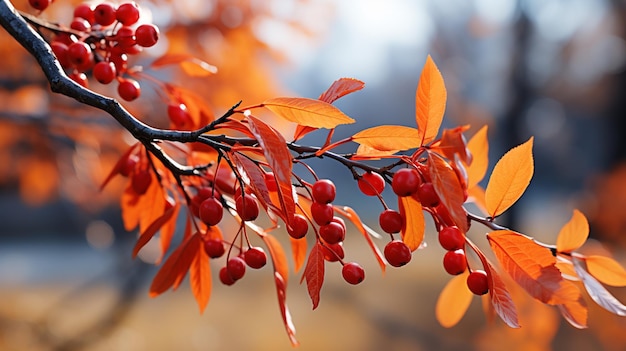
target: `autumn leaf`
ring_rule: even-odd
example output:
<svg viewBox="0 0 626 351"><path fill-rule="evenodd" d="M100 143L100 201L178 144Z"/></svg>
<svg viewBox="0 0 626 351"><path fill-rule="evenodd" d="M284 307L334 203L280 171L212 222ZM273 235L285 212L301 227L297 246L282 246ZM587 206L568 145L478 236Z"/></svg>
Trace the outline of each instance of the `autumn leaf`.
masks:
<svg viewBox="0 0 626 351"><path fill-rule="evenodd" d="M277 294L278 301L282 319L285 326L286 331L292 346L295 347L299 346L299 343L295 337L296 332L295 327L292 321L291 316L286 301L286 284L284 278L278 272L274 272L274 277Z"/></svg>
<svg viewBox="0 0 626 351"><path fill-rule="evenodd" d="M100 187L100 191L102 191L110 181L115 176L120 173L127 162L137 147L142 144L137 142L133 145L126 151L122 155L118 160L110 172L102 183Z"/></svg>
<svg viewBox="0 0 626 351"><path fill-rule="evenodd" d="M238 153L232 153L232 162L236 165L239 174L247 178L255 194L265 209L272 205L272 202L269 191L266 184L264 174L258 165L245 156Z"/></svg>
<svg viewBox="0 0 626 351"><path fill-rule="evenodd" d="M308 126L298 125L295 130L294 133L293 140L296 141L300 139L306 135L307 134L316 130L318 130L318 128L310 127Z"/></svg>
<svg viewBox="0 0 626 351"><path fill-rule="evenodd" d="M626 270L615 260L609 257L594 255L585 257L585 263L590 274L603 283L612 286L620 286L618 287L626 286Z"/></svg>
<svg viewBox="0 0 626 351"><path fill-rule="evenodd" d="M440 141L431 145L431 149L438 151L450 160L454 160L458 157L465 165L471 164L473 156L467 147L467 142L464 137L463 133L469 129L469 126L465 126L461 126L451 129L444 129Z"/></svg>
<svg viewBox="0 0 626 351"><path fill-rule="evenodd" d="M159 295L171 288L176 289L180 284L184 278L190 266L196 255L197 251L201 249L202 240L199 234L194 234L181 243L177 249L173 251L159 270L154 278L150 287L150 297L154 297Z"/></svg>
<svg viewBox="0 0 626 351"><path fill-rule="evenodd" d="M353 92L361 90L365 85L365 83L357 79L351 78L340 78L332 83L330 87L323 93L322 93L318 99L319 100L329 103L329 104L344 96Z"/></svg>
<svg viewBox="0 0 626 351"><path fill-rule="evenodd" d="M190 286L196 300L201 313L204 311L209 301L212 288L211 275L211 271L209 262L209 258L205 250L200 247L196 252L189 270L190 274Z"/></svg>
<svg viewBox="0 0 626 351"><path fill-rule="evenodd" d="M489 296L492 308L505 323L512 328L519 328L520 326L518 320L517 310L512 298L504 282L495 268L479 248L470 240L466 240L466 242L478 256L487 274L489 287Z"/></svg>
<svg viewBox="0 0 626 351"><path fill-rule="evenodd" d="M522 195L528 186L533 175L534 167L532 152L533 138L531 137L528 141L510 150L499 160L495 166L486 189L485 198L488 212L490 216L494 218L500 215L516 202Z"/></svg>
<svg viewBox="0 0 626 351"><path fill-rule="evenodd" d="M421 74L416 92L416 119L421 141L420 145L424 145L429 143L434 140L438 133L443 119L446 105L447 93L442 75L429 54Z"/></svg>
<svg viewBox="0 0 626 351"><path fill-rule="evenodd" d="M304 263L305 263L308 245L307 244L306 238L295 239L290 236L289 238L291 246L292 253L292 257L294 262L294 271L297 272L301 269Z"/></svg>
<svg viewBox="0 0 626 351"><path fill-rule="evenodd" d="M287 257L282 246L278 240L273 236L269 234L264 234L262 238L268 249L273 263L274 271L279 273L284 280L287 285L289 270Z"/></svg>
<svg viewBox="0 0 626 351"><path fill-rule="evenodd" d="M423 243L425 228L425 221L421 204L415 196L408 196L404 197L398 197L399 209L404 222L401 232L403 242L408 246L411 251L415 251Z"/></svg>
<svg viewBox="0 0 626 351"><path fill-rule="evenodd" d="M487 136L488 127L486 124L477 132L470 139L467 144L467 148L472 155L472 160L471 164L466 164L466 169L468 176L468 188L471 188L478 184L484 177L488 168L488 152L489 148Z"/></svg>
<svg viewBox="0 0 626 351"><path fill-rule="evenodd" d="M456 173L452 167L440 156L434 153L429 153L428 162L429 173L434 187L439 197L441 202L449 212L455 224L464 232L468 231L467 214L463 206L465 201L464 196L464 192Z"/></svg>
<svg viewBox="0 0 626 351"><path fill-rule="evenodd" d="M579 329L583 329L587 328L587 324L588 312L584 302L581 298L567 303L558 305L559 311L563 317L568 323L574 327Z"/></svg>
<svg viewBox="0 0 626 351"><path fill-rule="evenodd" d="M355 134L351 138L351 140L359 144L381 151L406 150L419 147L421 139L418 130L410 127L393 125L382 125L363 130Z"/></svg>
<svg viewBox="0 0 626 351"><path fill-rule="evenodd" d="M357 213L351 207L344 206L338 210L337 206L335 209L342 215L352 222L358 230L366 240L369 247L377 260L382 271L384 273L387 265L383 255L373 241L370 234L373 230L366 226L361 220Z"/></svg>
<svg viewBox="0 0 626 351"><path fill-rule="evenodd" d="M575 209L573 212L572 218L562 227L558 236L556 245L557 249L557 252L569 253L576 250L582 246L588 238L589 232L589 225L585 216L579 211Z"/></svg>
<svg viewBox="0 0 626 351"><path fill-rule="evenodd" d="M277 115L289 121L297 123L301 125L317 128L325 128L330 129L342 124L350 124L356 122L346 115L337 108L329 103L314 99L302 98L279 97L264 101L263 105Z"/></svg>
<svg viewBox="0 0 626 351"><path fill-rule="evenodd" d="M500 230L489 233L487 237L492 250L504 269L517 283L536 299L544 303L553 305L570 303L578 298L580 291L571 282L564 280L556 265L556 259L548 249L539 245L529 238L517 233L506 230Z"/></svg>
<svg viewBox="0 0 626 351"><path fill-rule="evenodd" d="M589 295L593 301L610 312L620 316L626 316L626 306L618 300L597 280L585 269L586 264L585 261L574 258L572 263L577 274L581 279Z"/></svg>
<svg viewBox="0 0 626 351"><path fill-rule="evenodd" d="M436 303L435 310L436 317L438 321L443 327L448 328L452 327L458 323L465 314L472 300L473 295L467 287L466 279L468 275L467 271L463 274L455 276L449 281L441 292Z"/></svg>
<svg viewBox="0 0 626 351"><path fill-rule="evenodd" d="M352 160L364 160L362 159L371 160L378 159L391 156L395 154L401 150L395 150L381 151L368 146L363 144L360 144L352 158Z"/></svg>
<svg viewBox="0 0 626 351"><path fill-rule="evenodd" d="M135 245L132 253L132 257L135 258L143 246L148 243L157 232L168 222L169 222L173 215L177 212L178 204L169 208L147 228L139 237Z"/></svg>
<svg viewBox="0 0 626 351"><path fill-rule="evenodd" d="M216 67L189 54L184 54L168 53L155 60L151 65L154 68L160 68L169 65L178 64L188 75L196 77L202 77L217 73L217 67Z"/></svg>
<svg viewBox="0 0 626 351"><path fill-rule="evenodd" d="M308 292L313 304L313 309L316 309L319 304L320 298L320 293L324 279L324 258L322 246L317 242L310 251L308 260L301 281L306 280Z"/></svg>

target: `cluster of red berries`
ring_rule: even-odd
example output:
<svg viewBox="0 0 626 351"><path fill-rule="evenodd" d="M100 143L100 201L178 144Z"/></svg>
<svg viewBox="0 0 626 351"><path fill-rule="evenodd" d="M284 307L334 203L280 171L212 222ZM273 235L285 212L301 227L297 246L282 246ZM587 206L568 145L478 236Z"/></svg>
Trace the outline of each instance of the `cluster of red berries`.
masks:
<svg viewBox="0 0 626 351"><path fill-rule="evenodd" d="M443 266L447 273L451 275L458 275L464 273L468 268L467 260L465 252L465 236L457 226L444 226L439 232L438 239L441 246L447 251L443 258ZM488 282L488 278L486 272L482 270L472 270L467 279L467 285L470 291L477 295L484 295L489 291Z"/></svg>
<svg viewBox="0 0 626 351"><path fill-rule="evenodd" d="M139 83L134 79L123 76L128 72L128 55L138 54L145 48L156 44L159 37L159 28L152 24L139 24L141 12L136 2L128 2L117 5L107 2L103 2L95 6L88 3L82 3L74 9L74 17L67 31L57 32L50 44L53 51L62 67L68 70L70 78L82 86L87 87L88 83L86 72L90 71L94 78L101 84L108 84L117 79L118 85L117 90L120 97L128 102L140 97L141 89ZM50 5L51 0L29 0L30 5L41 12Z"/></svg>
<svg viewBox="0 0 626 351"><path fill-rule="evenodd" d="M314 221L319 227L318 232L320 241L324 250L324 258L330 262L339 261L342 265L342 275L345 281L351 284L359 284L364 280L365 276L364 270L357 262L343 263L344 254L342 243L344 241L346 233L346 227L343 219L334 215L334 209L332 204L336 195L336 188L333 182L327 179L322 179L314 182L311 188L311 195L313 201L311 205L311 215ZM288 231L293 238L303 237L308 229L308 225L304 216L297 214L292 227Z"/></svg>

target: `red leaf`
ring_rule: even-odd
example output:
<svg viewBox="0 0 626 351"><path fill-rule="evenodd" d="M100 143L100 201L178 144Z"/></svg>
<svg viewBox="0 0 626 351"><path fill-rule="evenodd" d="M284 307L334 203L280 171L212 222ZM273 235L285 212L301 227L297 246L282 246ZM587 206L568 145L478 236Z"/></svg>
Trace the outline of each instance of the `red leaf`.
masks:
<svg viewBox="0 0 626 351"><path fill-rule="evenodd" d="M336 100L350 93L361 90L365 85L365 83L359 80L352 78L340 78L331 84L331 85L325 92L320 95L319 100L329 103L332 103Z"/></svg>
<svg viewBox="0 0 626 351"><path fill-rule="evenodd" d="M520 326L518 320L517 312L515 304L503 281L496 270L479 248L473 244L470 240L466 240L467 244L471 247L478 256L486 272L488 277L490 300L495 311L508 326L512 328L519 328Z"/></svg>
<svg viewBox="0 0 626 351"><path fill-rule="evenodd" d="M313 304L313 309L317 308L320 300L320 293L324 279L324 258L322 246L318 243L316 243L309 254L309 257L301 281L306 280L308 292Z"/></svg>
<svg viewBox="0 0 626 351"><path fill-rule="evenodd" d="M249 183L258 199L262 202L261 203L266 209L272 205L272 201L270 197L269 191L265 182L265 177L260 167L248 158L237 153L232 153L232 160L237 167L240 175L245 176L249 179Z"/></svg>
<svg viewBox="0 0 626 351"><path fill-rule="evenodd" d="M167 65L178 64L185 72L191 76L205 76L217 73L217 67L214 66L191 55L185 54L168 53L153 61L151 67L155 68L160 68Z"/></svg>
<svg viewBox="0 0 626 351"><path fill-rule="evenodd" d="M403 242L409 247L411 251L415 251L423 242L425 230L425 220L421 205L418 199L414 196L408 196L406 197L398 197L399 210L404 222L401 232Z"/></svg>
<svg viewBox="0 0 626 351"><path fill-rule="evenodd" d="M442 75L429 54L421 74L416 92L416 119L418 128L420 132L422 141L421 145L427 144L434 140L438 133L444 114L446 105L447 93Z"/></svg>
<svg viewBox="0 0 626 351"><path fill-rule="evenodd" d="M533 297L544 303L553 305L569 303L578 299L580 292L577 287L570 282L563 279L561 273L556 266L556 259L547 248L540 246L531 239L520 234L506 230L500 230L489 233L487 237L494 253L502 265L503 269L507 271L512 278Z"/></svg>
<svg viewBox="0 0 626 351"><path fill-rule="evenodd" d="M210 264L209 263L209 258L205 250L200 247L196 252L195 256L191 264L190 270L190 286L196 300L201 313L203 312L207 305L210 297L212 288Z"/></svg>
<svg viewBox="0 0 626 351"><path fill-rule="evenodd" d="M196 234L191 236L186 240L174 251L170 255L158 272L154 278L150 288L150 296L154 297L159 295L166 291L172 286L175 290L184 278L193 260L196 255L197 251L201 249L202 240L198 234Z"/></svg>
<svg viewBox="0 0 626 351"><path fill-rule="evenodd" d="M297 347L299 343L295 337L296 332L295 327L292 321L290 313L288 307L286 303L286 285L285 281L282 277L279 272L274 272L275 283L277 291L277 295L282 318L291 344L293 347Z"/></svg>
<svg viewBox="0 0 626 351"><path fill-rule="evenodd" d="M428 161L429 167L429 173L434 187L439 197L441 202L449 212L454 222L463 232L467 232L468 228L467 218L467 214L463 205L465 201L463 188L460 183L456 173L452 167L440 156L434 153L429 153Z"/></svg>
<svg viewBox="0 0 626 351"><path fill-rule="evenodd" d="M134 248L132 253L132 257L135 258L138 253L144 245L148 243L153 236L171 219L175 212L177 212L178 204L175 206L171 207L168 209L158 218L140 235L138 240Z"/></svg>
<svg viewBox="0 0 626 351"><path fill-rule="evenodd" d="M463 134L463 133L469 129L469 126L460 126L452 129L445 129L442 134L441 141L432 146L440 151L444 156L450 160L454 160L456 155L466 164L472 164L472 155L467 147L467 142Z"/></svg>
<svg viewBox="0 0 626 351"><path fill-rule="evenodd" d="M259 119L252 116L247 116L250 123L250 129L256 138L271 168L274 173L278 184L282 208L284 212L287 225L289 225L295 213L295 203L293 198L291 181L292 165L292 156L286 145L286 141L279 132Z"/></svg>
<svg viewBox="0 0 626 351"><path fill-rule="evenodd" d="M306 238L296 239L289 237L291 246L293 261L294 259L294 271L297 272L301 269L303 264L305 263L308 245L307 244Z"/></svg>
<svg viewBox="0 0 626 351"><path fill-rule="evenodd" d="M296 141L300 139L309 133L319 129L319 128L312 127L308 126L298 125L295 130L294 133L293 140Z"/></svg>

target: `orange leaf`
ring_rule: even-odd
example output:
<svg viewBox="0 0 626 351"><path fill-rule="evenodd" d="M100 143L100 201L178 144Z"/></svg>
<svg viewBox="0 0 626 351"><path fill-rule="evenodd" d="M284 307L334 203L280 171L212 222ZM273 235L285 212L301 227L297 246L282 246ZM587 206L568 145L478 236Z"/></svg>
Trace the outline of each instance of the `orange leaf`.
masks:
<svg viewBox="0 0 626 351"><path fill-rule="evenodd" d="M564 318L574 327L579 329L583 329L587 328L587 322L588 312L584 301L581 295L581 298L567 302L567 303L558 305L559 311Z"/></svg>
<svg viewBox="0 0 626 351"><path fill-rule="evenodd" d="M330 129L342 124L350 124L356 122L346 115L336 107L328 103L316 99L300 98L279 97L264 101L263 105L277 115L289 121L305 126Z"/></svg>
<svg viewBox="0 0 626 351"><path fill-rule="evenodd" d="M468 149L472 155L472 160L471 164L465 166L468 174L468 188L471 188L478 184L484 177L488 168L488 152L489 148L487 134L488 127L485 125L468 141L467 146Z"/></svg>
<svg viewBox="0 0 626 351"><path fill-rule="evenodd" d="M368 146L363 144L360 144L352 158L354 160L366 159L371 160L378 159L390 156L396 153L401 150L395 150L381 151Z"/></svg>
<svg viewBox="0 0 626 351"><path fill-rule="evenodd" d="M294 261L294 271L297 272L301 269L306 259L307 250L308 246L305 238L296 239L289 237L291 245L292 252L292 256Z"/></svg>
<svg viewBox="0 0 626 351"><path fill-rule="evenodd" d="M474 243L469 240L465 241L474 251L478 256L488 276L489 294L491 304L493 309L508 326L512 328L520 328L516 307L504 282L496 270L491 263L478 247Z"/></svg>
<svg viewBox="0 0 626 351"><path fill-rule="evenodd" d="M605 309L610 312L620 316L626 316L626 306L618 300L597 280L588 272L585 269L585 262L578 259L573 259L573 265L575 268L576 272L581 279L588 293L592 300Z"/></svg>
<svg viewBox="0 0 626 351"><path fill-rule="evenodd" d="M421 204L415 196L408 196L404 197L398 197L399 209L404 222L401 232L403 242L409 247L411 251L415 251L423 243L425 228L425 222Z"/></svg>
<svg viewBox="0 0 626 351"><path fill-rule="evenodd" d="M175 202L174 207L174 212L170 218L161 228L159 235L161 251L162 255L165 255L169 249L171 241L174 236L177 226L177 221L180 210L180 202ZM168 204L166 207L171 204L168 199ZM159 263L160 259L156 262Z"/></svg>
<svg viewBox="0 0 626 351"><path fill-rule="evenodd" d="M466 279L468 275L467 270L465 273L454 277L449 281L441 292L436 303L436 317L438 321L443 327L448 328L452 327L458 323L465 314L472 300L473 295L467 287Z"/></svg>
<svg viewBox="0 0 626 351"><path fill-rule="evenodd" d="M461 126L451 129L444 129L442 136L440 141L430 146L440 150L443 155L450 160L455 160L456 156L467 165L472 163L472 155L467 147L467 142L464 137L463 133L469 129L469 126Z"/></svg>
<svg viewBox="0 0 626 351"><path fill-rule="evenodd" d="M300 139L306 135L307 134L316 130L318 130L318 128L310 127L308 126L298 125L295 130L294 133L293 140L296 141Z"/></svg>
<svg viewBox="0 0 626 351"><path fill-rule="evenodd" d="M386 266L386 262L384 259L382 254L371 238L370 234L356 212L350 207L345 206L340 209L334 208L345 217L349 219L356 227L366 240L375 257L376 258L383 273L385 272Z"/></svg>
<svg viewBox="0 0 626 351"><path fill-rule="evenodd" d="M265 208L273 204L272 202L269 191L265 182L265 177L263 172L257 164L245 156L238 153L232 153L232 160L238 169L238 173L248 179L250 184L255 194Z"/></svg>
<svg viewBox="0 0 626 351"><path fill-rule="evenodd" d="M150 287L150 296L154 297L159 295L166 291L171 287L176 289L185 276L193 260L196 255L197 251L201 249L202 240L198 234L195 234L186 239L177 249L173 251L163 265L159 270L154 278Z"/></svg>
<svg viewBox="0 0 626 351"><path fill-rule="evenodd" d="M138 142L133 145L126 151L122 155L116 163L111 171L102 183L100 187L101 192L105 187L115 175L119 174L129 158L137 147L137 146L142 145Z"/></svg>
<svg viewBox="0 0 626 351"><path fill-rule="evenodd" d="M421 145L427 144L434 140L438 133L444 114L446 105L447 93L442 75L429 54L421 74L416 92L416 121L420 133Z"/></svg>
<svg viewBox="0 0 626 351"><path fill-rule="evenodd" d="M191 55L185 54L176 54L168 53L155 60L151 65L154 68L160 68L167 65L179 64L184 71L189 75L199 77L206 76L217 73L217 67L214 66Z"/></svg>
<svg viewBox="0 0 626 351"><path fill-rule="evenodd" d="M562 252L569 253L581 247L587 239L589 234L589 225L585 216L579 211L575 209L573 212L572 218L562 227L558 236L556 246L557 248L557 252Z"/></svg>
<svg viewBox="0 0 626 351"><path fill-rule="evenodd" d="M200 247L196 252L195 256L191 264L190 270L190 286L196 300L201 313L203 312L207 305L210 297L212 288L210 264L209 263L209 258L205 250ZM200 240L200 246L202 243Z"/></svg>
<svg viewBox="0 0 626 351"><path fill-rule="evenodd" d="M351 138L351 140L362 145L381 151L406 150L419 147L421 139L418 130L410 127L394 125L382 125L363 130L355 134Z"/></svg>
<svg viewBox="0 0 626 351"><path fill-rule="evenodd" d="M532 150L533 138L531 137L528 141L508 151L497 163L490 177L485 193L487 209L490 216L494 218L501 214L516 202L522 195L528 186L533 175L534 169Z"/></svg>
<svg viewBox="0 0 626 351"><path fill-rule="evenodd" d="M292 347L296 347L300 344L295 337L296 332L295 327L292 321L290 313L288 307L286 303L286 283L282 276L278 272L274 272L274 278L276 287L279 306L281 312L281 316L291 343Z"/></svg>
<svg viewBox="0 0 626 351"><path fill-rule="evenodd" d="M320 293L324 279L324 258L322 246L317 242L313 247L309 254L309 257L301 281L306 280L308 292L313 304L313 309L318 307L320 299Z"/></svg>
<svg viewBox="0 0 626 351"><path fill-rule="evenodd" d="M365 83L357 79L351 78L340 78L332 83L330 87L323 93L322 93L318 99L328 103L332 103L336 100L350 93L363 89Z"/></svg>
<svg viewBox="0 0 626 351"><path fill-rule="evenodd" d="M286 285L288 279L289 269L288 264L287 257L282 246L278 240L273 236L269 234L264 234L262 238L268 249L273 263L274 271L279 273L283 278Z"/></svg>
<svg viewBox="0 0 626 351"><path fill-rule="evenodd" d="M520 234L506 230L500 230L489 233L487 237L493 251L505 271L523 288L534 298L544 303L552 305L570 303L581 295L577 287L570 282L563 279L561 273L556 266L556 259L547 248L540 246L531 239Z"/></svg>
<svg viewBox="0 0 626 351"><path fill-rule="evenodd" d="M135 258L138 253L144 245L148 243L157 232L162 227L169 221L177 210L178 204L175 206L173 206L168 209L158 218L140 235L138 240L134 247L132 254L132 257Z"/></svg>
<svg viewBox="0 0 626 351"><path fill-rule="evenodd" d="M626 286L626 271L618 262L611 258L597 255L586 256L585 260L589 273L601 282L611 286Z"/></svg>
<svg viewBox="0 0 626 351"><path fill-rule="evenodd" d="M428 161L429 169L429 173L434 187L439 197L441 202L449 212L455 224L464 232L468 231L467 214L463 206L465 201L464 196L464 192L456 173L452 167L440 156L434 153L429 153Z"/></svg>

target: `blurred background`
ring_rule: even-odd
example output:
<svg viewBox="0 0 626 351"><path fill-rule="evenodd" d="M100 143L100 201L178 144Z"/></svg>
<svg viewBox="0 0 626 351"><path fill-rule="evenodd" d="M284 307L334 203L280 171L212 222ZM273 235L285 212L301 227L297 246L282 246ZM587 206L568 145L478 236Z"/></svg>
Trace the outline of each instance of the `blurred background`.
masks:
<svg viewBox="0 0 626 351"><path fill-rule="evenodd" d="M133 60L134 64L147 66L163 53L188 52L218 67L219 72L209 77L190 77L175 68L145 71L157 79L188 87L206 99L218 115L239 100L251 105L282 94L315 98L339 77L351 77L366 81L366 89L339 100L336 104L358 123L335 131L336 140L378 123L414 125L415 88L428 53L441 69L448 91L446 126L471 125L470 136L483 125L489 125L491 167L505 151L535 135L535 174L529 190L500 223L551 244L575 207L581 209L591 221L593 241L585 250L607 252L626 264L626 41L626 2L615 0L390 0L281 0L139 1L140 6L164 34L158 44ZM51 92L35 61L5 32L0 33L0 284L0 350L290 350L279 315L270 269L249 272L244 280L229 288L215 282L209 306L201 316L187 286L151 300L146 292L156 271L149 253L133 261L130 257L136 234L124 232L118 204L124 182L118 178L100 193L99 185L131 140L109 116ZM440 264L443 251L435 244L415 253L411 265L382 274L362 239L355 233L346 239L347 258L363 263L368 278L356 288L343 282L337 265L327 265L327 279L319 308L313 313L305 286L298 284L299 274L292 275L287 297L303 350L626 350L626 320L590 306L589 330L577 331L561 320L555 309L531 302L516 290L523 329L511 330L498 321L486 322L478 297L461 323L452 329L441 328L435 320L434 303L448 278ZM351 205L375 228L380 205L360 194L348 171L325 160L310 164L338 184L338 202ZM167 126L166 107L150 81L142 82L142 97L124 106L154 126ZM76 1L58 0L41 16L58 23L70 23ZM91 89L116 97L115 88L91 81ZM312 133L301 142L316 145L323 143L324 133ZM479 244L486 229L475 226L470 234ZM432 224L427 231L426 243L437 243ZM12 1L17 8L32 13L26 1ZM626 293L623 289L609 289L624 303Z"/></svg>

